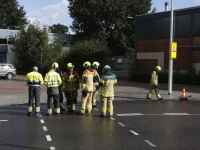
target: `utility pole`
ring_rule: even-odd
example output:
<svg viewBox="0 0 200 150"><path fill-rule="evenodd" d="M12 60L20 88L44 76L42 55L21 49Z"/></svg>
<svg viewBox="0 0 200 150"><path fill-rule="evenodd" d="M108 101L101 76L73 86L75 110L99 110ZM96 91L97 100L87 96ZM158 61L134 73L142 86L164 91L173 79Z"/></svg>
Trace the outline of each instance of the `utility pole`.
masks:
<svg viewBox="0 0 200 150"><path fill-rule="evenodd" d="M171 95L172 93L172 86L173 72L173 59L171 59L171 48L173 37L173 0L171 0L171 14L170 29L170 38L169 53L169 74L168 78L169 76L168 81L168 94Z"/></svg>

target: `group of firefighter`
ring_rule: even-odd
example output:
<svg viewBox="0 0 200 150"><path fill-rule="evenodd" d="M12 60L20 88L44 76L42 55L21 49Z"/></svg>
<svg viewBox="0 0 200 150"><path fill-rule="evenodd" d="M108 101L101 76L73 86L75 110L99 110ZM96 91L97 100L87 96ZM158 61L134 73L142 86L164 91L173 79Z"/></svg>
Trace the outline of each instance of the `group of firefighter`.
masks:
<svg viewBox="0 0 200 150"><path fill-rule="evenodd" d="M63 73L59 70L59 66L58 63L54 63L50 66L49 71L45 76L44 83L47 88L47 116L51 116L53 107L54 107L54 114L59 116L61 111L65 111L63 104L63 92L66 98L66 106L69 113L75 113L81 115L85 113L90 113L93 107L97 107L96 102L97 95L99 90L101 91L100 97L101 105L101 112L100 117L105 117L107 111L109 117L113 116L113 110L114 90L114 86L117 82L116 75L112 73L111 68L109 65L104 66L102 70L102 74L101 79L98 73L98 69L100 65L99 62L94 62L91 64L88 60L83 64L84 70L82 76L82 83L80 84L78 72L74 68L73 63L67 63L67 71ZM33 108L34 104L33 101L35 97L35 116L40 116L40 85L43 84L43 80L42 75L38 72L38 68L34 65L33 71L27 74L26 79L26 83L29 87L29 94L28 111L27 116L32 116ZM81 107L79 111L76 111L77 107L77 103L78 91L81 87L82 91L81 102Z"/></svg>

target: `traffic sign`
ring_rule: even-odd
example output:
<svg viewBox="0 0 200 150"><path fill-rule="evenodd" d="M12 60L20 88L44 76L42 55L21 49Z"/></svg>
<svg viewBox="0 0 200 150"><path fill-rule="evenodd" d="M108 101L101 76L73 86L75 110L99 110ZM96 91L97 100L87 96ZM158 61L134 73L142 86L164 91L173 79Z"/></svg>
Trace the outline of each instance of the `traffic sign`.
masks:
<svg viewBox="0 0 200 150"><path fill-rule="evenodd" d="M171 59L176 59L177 55L177 43L176 42L172 42L171 47Z"/></svg>

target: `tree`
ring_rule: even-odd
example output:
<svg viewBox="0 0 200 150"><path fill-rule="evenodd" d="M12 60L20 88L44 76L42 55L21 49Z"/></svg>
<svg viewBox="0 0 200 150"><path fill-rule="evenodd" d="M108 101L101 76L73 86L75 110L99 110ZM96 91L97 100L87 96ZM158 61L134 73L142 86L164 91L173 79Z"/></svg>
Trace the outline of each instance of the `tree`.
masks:
<svg viewBox="0 0 200 150"><path fill-rule="evenodd" d="M51 33L59 33L66 34L68 31L68 27L64 25L61 25L59 22L58 24L54 24L51 26L49 26L49 29Z"/></svg>
<svg viewBox="0 0 200 150"><path fill-rule="evenodd" d="M29 24L27 30L23 29L22 29L18 38L14 43L12 50L14 52L15 52L16 61L16 65L19 70L24 71L31 71L29 70L35 66L40 67L41 65L41 53L44 51L42 51L48 44L48 37L47 33L46 28L41 29L39 28L39 24L38 22L34 24Z"/></svg>
<svg viewBox="0 0 200 150"><path fill-rule="evenodd" d="M84 71L83 70L83 63L86 61L90 61L91 63L95 61L97 61L101 63L102 59L103 56L110 55L110 52L105 41L95 40L91 39L93 40L89 40L75 43L65 55L63 56L62 57L60 61L61 67L62 70L66 70L66 64L70 62L74 64L75 68L76 69L80 72Z"/></svg>
<svg viewBox="0 0 200 150"><path fill-rule="evenodd" d="M94 0L69 0L69 7L68 5L70 15L73 19L73 23L70 27L78 36L80 40L87 39L95 39L106 40L111 51L113 55L117 55L132 54L134 53L134 44L135 22L135 15L146 14L150 10L152 5L151 0ZM127 16L133 17L133 19L128 19Z"/></svg>
<svg viewBox="0 0 200 150"><path fill-rule="evenodd" d="M28 23L26 16L26 12L23 9L25 8L22 6L20 6L16 0L0 0L0 29L8 29L6 28L13 29L21 29L25 27Z"/></svg>

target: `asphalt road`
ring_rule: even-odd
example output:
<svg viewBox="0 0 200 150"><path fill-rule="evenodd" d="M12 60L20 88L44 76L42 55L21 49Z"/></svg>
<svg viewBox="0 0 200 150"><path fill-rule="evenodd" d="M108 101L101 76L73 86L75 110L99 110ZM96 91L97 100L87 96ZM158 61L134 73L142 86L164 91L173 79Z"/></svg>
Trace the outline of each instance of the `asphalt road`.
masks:
<svg viewBox="0 0 200 150"><path fill-rule="evenodd" d="M200 135L200 115L199 110L200 101L159 101L152 100L148 101L114 101L114 111L115 115L111 118L107 117L103 118L98 117L101 108L93 109L91 114L85 114L81 116L73 114L68 114L66 111L59 116L53 115L49 117L45 116L46 112L46 104L41 104L41 112L42 116L38 117L30 117L26 116L28 106L24 105L10 106L0 107L0 149L7 150L21 150L25 149L38 150L58 150L77 149L88 150L92 149L97 150L99 149L104 150L128 149L126 150L149 150L153 149L166 150L196 150L200 149L200 141L199 143Z"/></svg>

